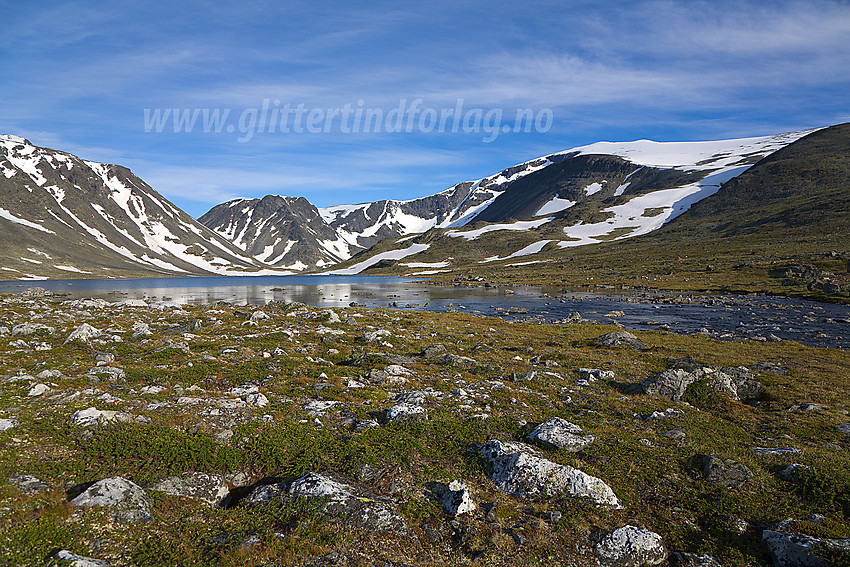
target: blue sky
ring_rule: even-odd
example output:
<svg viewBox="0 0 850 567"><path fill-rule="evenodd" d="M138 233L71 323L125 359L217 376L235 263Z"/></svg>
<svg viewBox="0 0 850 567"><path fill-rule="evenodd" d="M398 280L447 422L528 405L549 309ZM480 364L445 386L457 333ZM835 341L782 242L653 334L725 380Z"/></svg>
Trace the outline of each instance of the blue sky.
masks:
<svg viewBox="0 0 850 567"><path fill-rule="evenodd" d="M348 2L57 2L3 3L0 20L0 132L21 135L37 144L69 151L87 159L125 165L194 217L226 199L276 194L305 196L318 206L423 196L538 156L601 140L690 140L753 136L850 121L850 3L829 1L599 2L371 2L365 7ZM402 102L420 100L410 131L348 132L332 118L303 133L247 129L263 107L303 106L306 111L350 108L379 109L385 116ZM464 111L499 112L510 133L475 131L475 114L469 116L469 131L419 127L425 109L454 109L462 99ZM162 131L146 131L145 109L230 110L220 132L204 132L199 121L191 132L174 132L174 122L165 122ZM527 109L552 123L513 132L516 109Z"/></svg>

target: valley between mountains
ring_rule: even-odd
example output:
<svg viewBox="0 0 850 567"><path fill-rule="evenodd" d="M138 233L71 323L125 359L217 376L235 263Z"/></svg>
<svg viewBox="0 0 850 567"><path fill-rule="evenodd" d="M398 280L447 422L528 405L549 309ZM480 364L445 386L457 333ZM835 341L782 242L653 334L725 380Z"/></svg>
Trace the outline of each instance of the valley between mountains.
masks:
<svg viewBox="0 0 850 567"><path fill-rule="evenodd" d="M757 138L706 142L601 142L530 160L478 181L461 182L439 193L408 201L386 201L318 208L302 197L269 196L221 203L195 221L123 167L86 161L66 153L35 146L10 134L0 139L2 271L9 279L175 275L247 275L311 273L425 276L445 281L639 287L774 292L840 298L845 267L848 174L847 167L848 124Z"/></svg>

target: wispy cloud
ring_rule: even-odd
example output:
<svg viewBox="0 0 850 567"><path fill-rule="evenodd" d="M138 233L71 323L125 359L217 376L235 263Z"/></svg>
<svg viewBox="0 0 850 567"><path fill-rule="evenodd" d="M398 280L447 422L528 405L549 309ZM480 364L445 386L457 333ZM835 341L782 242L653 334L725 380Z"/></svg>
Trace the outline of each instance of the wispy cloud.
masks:
<svg viewBox="0 0 850 567"><path fill-rule="evenodd" d="M688 1L656 0L609 3L545 0L519 5L478 1L407 5L386 1L365 4L257 1L244 3L165 2L161 0L118 7L101 0L75 5L49 0L10 10L0 22L5 95L0 111L0 128L92 159L129 164L159 191L192 209L233 197L266 192L304 194L328 204L384 197L409 198L488 174L525 159L598 140L646 137L691 139L754 135L845 120L850 79L850 4L840 0L756 2L752 0ZM145 134L142 120L144 108L253 108L267 98L319 108L335 108L364 99L366 106L389 110L402 100L424 99L423 106L452 107L459 98L469 107L502 108L508 116L517 108L553 108L555 123L547 133L504 135L489 145L478 136L422 134L352 136L342 134L257 136L247 144L238 144L234 135Z"/></svg>

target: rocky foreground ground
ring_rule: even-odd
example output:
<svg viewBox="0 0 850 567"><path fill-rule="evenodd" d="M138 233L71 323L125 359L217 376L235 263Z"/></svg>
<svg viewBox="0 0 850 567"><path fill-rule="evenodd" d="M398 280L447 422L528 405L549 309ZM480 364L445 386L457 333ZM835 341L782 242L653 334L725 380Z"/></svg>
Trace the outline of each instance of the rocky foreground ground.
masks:
<svg viewBox="0 0 850 567"><path fill-rule="evenodd" d="M224 304L172 307L90 300L62 301L37 290L0 298L0 565L570 565L583 566L850 565L850 355L845 350L808 348L792 342L723 341L658 331L629 334L612 325L519 323L483 316L350 308L330 310L277 302L255 309Z"/></svg>

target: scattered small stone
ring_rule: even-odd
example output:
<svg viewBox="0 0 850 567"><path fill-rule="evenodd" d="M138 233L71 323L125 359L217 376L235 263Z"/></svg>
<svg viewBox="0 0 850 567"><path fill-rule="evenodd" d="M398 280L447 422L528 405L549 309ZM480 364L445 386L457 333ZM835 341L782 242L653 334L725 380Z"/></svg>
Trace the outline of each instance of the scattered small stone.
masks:
<svg viewBox="0 0 850 567"><path fill-rule="evenodd" d="M646 418L646 420L656 420L661 419L672 418L684 415L684 411L674 408L668 408L663 412L655 411Z"/></svg>

